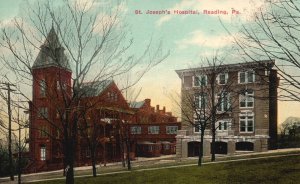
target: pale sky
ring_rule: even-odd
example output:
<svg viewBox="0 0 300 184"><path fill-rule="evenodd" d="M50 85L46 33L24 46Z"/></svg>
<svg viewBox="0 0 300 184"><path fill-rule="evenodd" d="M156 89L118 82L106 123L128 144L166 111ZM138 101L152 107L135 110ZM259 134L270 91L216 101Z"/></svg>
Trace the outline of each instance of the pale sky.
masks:
<svg viewBox="0 0 300 184"><path fill-rule="evenodd" d="M228 52L232 38L228 36L226 32L220 24L220 20L234 33L238 28L239 24L247 21L251 21L251 13L263 5L263 0L257 0L254 2L250 0L126 0L123 9L126 15L126 22L129 26L134 42L134 50L138 51L144 48L151 36L156 39L162 39L164 44L163 46L165 50L170 50L171 54L165 61L148 72L139 83L136 88L142 87L142 91L138 99L142 100L149 97L152 101L152 107L159 103L160 107L166 106L167 111L172 111L175 113L176 109L169 97L169 93L180 92L180 80L174 70L187 68L201 64L201 57L211 55L214 51L218 49L225 54L235 62L240 62L239 57ZM0 0L0 21L5 22L18 15L22 8L21 4L23 0ZM279 102L279 116L278 123L283 122L287 117L292 116L300 117L300 103ZM211 15L203 14L203 10L214 10L227 11L228 15ZM191 10L198 11L200 14L190 15L174 14L174 10ZM170 11L171 14L146 14L147 10L151 10L156 11L161 10ZM232 10L240 11L240 14L232 14ZM96 0L97 3L105 3L106 0ZM140 11L144 14L136 14L136 10ZM85 2L90 0L81 0Z"/></svg>

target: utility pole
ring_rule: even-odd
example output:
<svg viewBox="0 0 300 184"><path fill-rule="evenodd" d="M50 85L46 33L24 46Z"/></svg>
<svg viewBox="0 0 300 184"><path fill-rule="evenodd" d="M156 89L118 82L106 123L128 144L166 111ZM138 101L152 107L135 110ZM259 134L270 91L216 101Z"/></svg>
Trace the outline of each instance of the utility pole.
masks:
<svg viewBox="0 0 300 184"><path fill-rule="evenodd" d="M9 158L9 162L10 180L13 181L14 179L14 171L13 167L12 150L11 146L12 144L12 140L11 136L12 130L11 126L12 122L11 109L11 98L10 93L16 90L11 89L11 86L16 86L12 84L7 82L2 82L1 84L5 85L7 87L4 87L0 88L0 89L7 90L8 97L7 95L8 114L9 121L8 128L8 144Z"/></svg>

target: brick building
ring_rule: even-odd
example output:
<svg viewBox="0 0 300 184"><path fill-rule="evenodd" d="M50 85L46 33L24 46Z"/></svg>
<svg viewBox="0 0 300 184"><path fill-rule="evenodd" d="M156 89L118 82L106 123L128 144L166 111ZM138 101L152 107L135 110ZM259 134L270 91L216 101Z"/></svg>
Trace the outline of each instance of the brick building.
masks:
<svg viewBox="0 0 300 184"><path fill-rule="evenodd" d="M26 167L27 172L36 172L46 170L53 170L63 168L63 149L62 145L63 133L62 123L67 115L84 112L84 116L79 116L78 125L78 137L75 158L75 166L91 164L91 148L95 143L97 147L95 155L97 163L102 162L102 163L120 161L124 158L126 151L125 140L130 137L130 156L134 158L138 148L137 143L141 141L149 141L156 143L166 141L173 145L175 141L176 131L172 132L171 136L166 136L163 128L159 131L146 139L139 137L138 132L134 134L134 129L144 131L146 124L155 122L159 127L162 122L164 127L169 122L176 123L176 118L170 113L166 113L164 109L154 111L150 105L150 99L140 106L131 108L113 80L109 80L95 81L81 84L80 88L74 89L80 94L81 98L79 104L74 109L72 105L66 109L64 103L70 99L75 91L72 88L72 71L57 35L52 27L32 67L33 82L32 87L32 100L30 103L30 121L29 134L30 164ZM128 135L129 130L131 130L132 136ZM148 155L140 152L139 155ZM139 125L141 129L137 128Z"/></svg>
<svg viewBox="0 0 300 184"><path fill-rule="evenodd" d="M177 122L177 118L173 116L171 112L166 112L166 108L164 106L161 110L157 104L156 108L151 106L151 99L146 99L140 102L130 103L131 107L135 112L134 120L132 122L130 126L130 135L134 145L135 145L135 151L138 156L145 156L149 157L154 156L159 156L162 154L175 154L176 142L176 137L177 132L181 127L181 123Z"/></svg>
<svg viewBox="0 0 300 184"><path fill-rule="evenodd" d="M270 149L276 149L277 131L277 90L278 82L277 71L273 69L274 61L261 61L257 62L252 62L217 66L218 70L222 72L217 74L213 82L215 94L209 96L214 96L216 102L219 106L216 109L216 146L215 152L221 154L233 154L237 151L253 151L258 152ZM209 101L212 99L206 94L210 94L212 88L209 80L214 73L216 68L211 66L207 67L185 69L176 71L181 80L182 103L186 100L186 94L193 94L193 102L197 102L197 108L200 108L201 104L204 106L203 99ZM179 131L177 137L177 149L176 153L178 158L199 155L200 137L200 132L198 128L182 118L182 130ZM211 130L211 126L205 130L204 137L204 155L210 155L212 138ZM188 113L189 118L193 119L195 115L192 111ZM199 93L204 93L203 98L199 98ZM182 104L182 109L185 109L184 104ZM196 126L198 122L194 122Z"/></svg>

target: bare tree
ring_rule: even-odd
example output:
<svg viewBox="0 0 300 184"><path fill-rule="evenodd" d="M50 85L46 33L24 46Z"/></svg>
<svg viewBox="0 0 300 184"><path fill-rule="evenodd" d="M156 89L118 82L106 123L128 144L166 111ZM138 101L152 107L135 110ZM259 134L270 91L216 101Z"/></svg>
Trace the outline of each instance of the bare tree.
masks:
<svg viewBox="0 0 300 184"><path fill-rule="evenodd" d="M257 11L250 20L242 25L238 36L232 35L243 59L246 61L258 61L263 59L276 60L275 67L278 71L278 74L280 78L280 82L278 87L279 91L278 99L284 101L299 101L300 87L299 75L298 75L300 67L299 61L300 41L298 37L299 33L300 11L300 2L296 0L272 0L268 1L265 1L265 5L259 9ZM231 34L229 29L223 25L230 35ZM268 65L264 69L269 70Z"/></svg>
<svg viewBox="0 0 300 184"><path fill-rule="evenodd" d="M6 73L8 82L14 83L17 81L22 84L16 90L31 102L30 89L32 83L40 88L40 95L43 95L45 99L48 99L51 109L49 111L40 111L33 99L30 109L34 116L38 116L44 121L46 126L56 133L40 130L50 135L49 137L58 137L57 141L62 145L63 158L66 174L66 183L74 183L74 166L78 136L78 130L79 120L85 116L83 109L92 109L97 102L88 105L81 103L82 99L88 94L82 90L84 82L91 82L102 81L120 76L132 70L138 66L143 68L136 73L136 80L131 83L133 86L150 69L165 59L169 54L163 52L161 42L153 46L154 42L151 38L143 53L137 58L136 53L130 55L129 51L133 45L133 39L128 36L128 31L127 26L123 24L120 5L115 6L97 7L95 2L89 5L89 1L83 3L79 1L70 1L64 0L62 5L51 4L51 0L45 3L27 4L28 16L12 20L11 25L2 28L0 46L7 54L3 53L0 57L3 64L11 74ZM42 68L46 63L57 68L54 78L48 77L44 80L36 77L34 81L32 76L37 74L37 69ZM37 60L43 61L39 63L34 62L38 51L39 53ZM66 81L65 77L71 75L71 81ZM56 114L56 118L50 117L51 114ZM33 129L37 127L29 127Z"/></svg>

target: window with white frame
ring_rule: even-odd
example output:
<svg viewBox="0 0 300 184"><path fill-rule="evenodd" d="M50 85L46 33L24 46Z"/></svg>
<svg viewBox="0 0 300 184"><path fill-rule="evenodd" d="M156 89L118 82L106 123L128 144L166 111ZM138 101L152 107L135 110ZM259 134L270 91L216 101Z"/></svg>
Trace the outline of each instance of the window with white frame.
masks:
<svg viewBox="0 0 300 184"><path fill-rule="evenodd" d="M200 86L206 86L207 84L207 76L205 75L197 75L193 77L193 82L194 86L197 86L195 87Z"/></svg>
<svg viewBox="0 0 300 184"><path fill-rule="evenodd" d="M45 97L46 95L46 83L45 79L41 79L43 80L40 80L39 86L40 84L39 88L40 86L40 95L41 97Z"/></svg>
<svg viewBox="0 0 300 184"><path fill-rule="evenodd" d="M177 134L178 126L166 126L166 133L169 134Z"/></svg>
<svg viewBox="0 0 300 184"><path fill-rule="evenodd" d="M205 109L207 107L208 101L208 97L207 93L197 93L194 95L195 105L196 109Z"/></svg>
<svg viewBox="0 0 300 184"><path fill-rule="evenodd" d="M218 95L218 103L217 110L223 112L229 111L231 105L230 98L230 94L227 92L222 92L222 93Z"/></svg>
<svg viewBox="0 0 300 184"><path fill-rule="evenodd" d="M244 83L251 83L255 82L255 72L252 70L248 70L250 71L245 71L239 72L239 83L243 84Z"/></svg>
<svg viewBox="0 0 300 184"><path fill-rule="evenodd" d="M254 107L254 91L252 90L248 90L244 92L243 93L245 94L240 94L239 99L241 109L242 108L250 108Z"/></svg>
<svg viewBox="0 0 300 184"><path fill-rule="evenodd" d="M46 159L46 146L44 145L40 147L40 160L45 161Z"/></svg>
<svg viewBox="0 0 300 184"><path fill-rule="evenodd" d="M228 77L228 73L222 73L218 75L218 84L223 85L227 83Z"/></svg>
<svg viewBox="0 0 300 184"><path fill-rule="evenodd" d="M148 133L151 134L159 134L159 126L149 126L148 129Z"/></svg>
<svg viewBox="0 0 300 184"><path fill-rule="evenodd" d="M240 117L240 132L247 133L251 132L250 133L254 131L254 114L252 113L241 113L239 119Z"/></svg>
<svg viewBox="0 0 300 184"><path fill-rule="evenodd" d="M217 122L216 125L217 131L227 131L229 128L230 124L230 120L221 120Z"/></svg>
<svg viewBox="0 0 300 184"><path fill-rule="evenodd" d="M131 129L131 134L141 134L141 126L132 126Z"/></svg>

